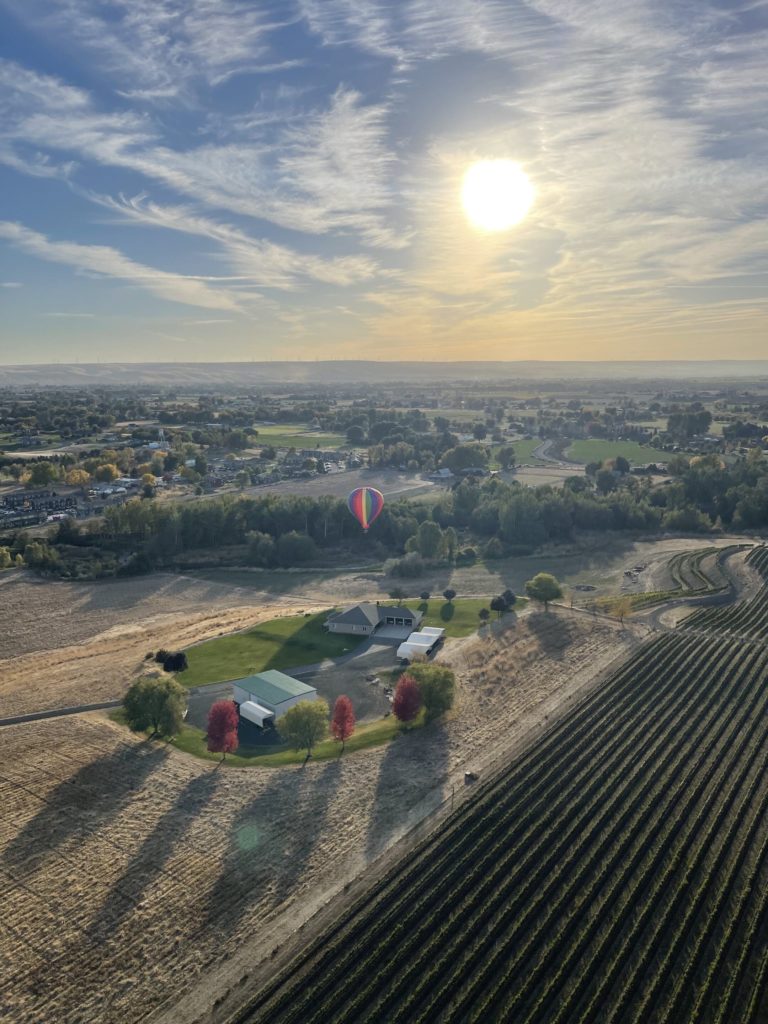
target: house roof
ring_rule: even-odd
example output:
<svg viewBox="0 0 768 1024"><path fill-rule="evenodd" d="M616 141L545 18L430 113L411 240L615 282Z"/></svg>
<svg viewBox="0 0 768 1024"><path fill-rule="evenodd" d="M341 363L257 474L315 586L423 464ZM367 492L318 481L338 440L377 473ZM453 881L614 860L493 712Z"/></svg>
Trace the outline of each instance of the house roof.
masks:
<svg viewBox="0 0 768 1024"><path fill-rule="evenodd" d="M342 611L329 616L328 621L352 625L360 625L377 626L380 620L379 607L373 603L365 602L353 606Z"/></svg>
<svg viewBox="0 0 768 1024"><path fill-rule="evenodd" d="M407 617L414 619L419 618L420 614L406 607L399 606L395 607L375 604L371 602L364 602L329 616L327 621L352 625L363 625L376 626L388 616Z"/></svg>
<svg viewBox="0 0 768 1024"><path fill-rule="evenodd" d="M275 705L294 697L316 692L316 689L277 670L268 670L262 673L234 680L232 684L244 690L259 701L264 701L269 704Z"/></svg>
<svg viewBox="0 0 768 1024"><path fill-rule="evenodd" d="M387 606L381 605L379 609L381 619L388 617L399 617L417 619L422 618L422 613L418 611L414 611L404 606Z"/></svg>

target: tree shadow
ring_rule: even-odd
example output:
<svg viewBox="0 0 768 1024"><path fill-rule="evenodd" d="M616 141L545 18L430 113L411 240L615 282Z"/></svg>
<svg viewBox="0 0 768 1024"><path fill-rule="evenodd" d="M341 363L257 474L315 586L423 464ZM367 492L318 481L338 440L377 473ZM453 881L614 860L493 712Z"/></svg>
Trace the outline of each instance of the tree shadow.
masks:
<svg viewBox="0 0 768 1024"><path fill-rule="evenodd" d="M526 618L526 623L531 632L536 636L540 649L550 657L559 660L565 657L573 638L573 631L571 622L551 611L547 612L540 611L533 613Z"/></svg>
<svg viewBox="0 0 768 1024"><path fill-rule="evenodd" d="M7 867L31 872L43 863L47 857L71 838L95 832L116 816L142 786L150 773L160 766L167 756L166 750L147 740L135 745L125 745L83 766L73 775L56 786L47 796L39 811L10 842L2 854L2 861Z"/></svg>
<svg viewBox="0 0 768 1024"><path fill-rule="evenodd" d="M366 841L366 857L368 861L375 859L401 834L416 823L443 800L442 787L448 771L448 733L444 722L436 721L422 728L401 733L388 746L381 763Z"/></svg>
<svg viewBox="0 0 768 1024"><path fill-rule="evenodd" d="M292 662L299 667L328 661L333 662L344 659L370 638L363 636L329 633L323 629L323 624L332 609L305 617L305 622L292 635L282 638L279 647L265 665L265 670L274 669L289 671ZM251 632L258 634L261 627L257 626Z"/></svg>
<svg viewBox="0 0 768 1024"><path fill-rule="evenodd" d="M164 871L164 865L183 841L190 827L212 798L218 786L218 775L214 769L191 780L181 791L172 805L161 817L123 873L114 883L87 929L88 938L95 942L106 941L119 926L122 920L132 912L142 896Z"/></svg>
<svg viewBox="0 0 768 1024"><path fill-rule="evenodd" d="M266 898L273 906L289 897L297 884L325 825L326 812L339 781L342 765L337 761L285 771L275 771L270 781L254 800L242 808L231 825L230 848L222 865L221 872L208 897L204 915L207 924L229 932Z"/></svg>
<svg viewBox="0 0 768 1024"><path fill-rule="evenodd" d="M445 622L450 622L454 617L456 609L453 603L446 602L441 606L439 615L441 620Z"/></svg>

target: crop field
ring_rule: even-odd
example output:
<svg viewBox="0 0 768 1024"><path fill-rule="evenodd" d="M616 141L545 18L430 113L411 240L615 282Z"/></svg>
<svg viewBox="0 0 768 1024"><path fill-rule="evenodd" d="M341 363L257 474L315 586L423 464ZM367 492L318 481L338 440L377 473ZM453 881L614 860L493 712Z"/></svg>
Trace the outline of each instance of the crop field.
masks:
<svg viewBox="0 0 768 1024"><path fill-rule="evenodd" d="M685 620L685 626L698 629L703 629L730 634L743 638L761 639L768 636L768 587L763 587L752 600L723 608L702 609ZM747 558L747 564L753 566L768 584L768 545L752 549Z"/></svg>
<svg viewBox="0 0 768 1024"><path fill-rule="evenodd" d="M710 594L723 593L729 589L730 583L723 566L724 561L731 555L742 549L742 545L730 545L726 547L709 547L696 550L679 552L671 557L666 567L667 588L663 590L638 592L629 594L634 611L670 600L691 597L699 597ZM595 603L610 606L616 599L601 598Z"/></svg>
<svg viewBox="0 0 768 1024"><path fill-rule="evenodd" d="M517 1024L681 1024L758 1024L768 1013L768 647L721 637L667 633L646 642L629 661L507 769L492 780L275 979L237 1019L243 1022L434 1022L513 1021Z"/></svg>

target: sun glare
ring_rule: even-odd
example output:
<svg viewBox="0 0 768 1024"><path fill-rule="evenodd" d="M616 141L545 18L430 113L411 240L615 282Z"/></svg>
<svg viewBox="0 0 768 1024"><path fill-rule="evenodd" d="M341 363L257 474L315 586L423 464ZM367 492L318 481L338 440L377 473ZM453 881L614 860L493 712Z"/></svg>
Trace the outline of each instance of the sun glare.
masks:
<svg viewBox="0 0 768 1024"><path fill-rule="evenodd" d="M499 159L479 161L469 168L464 177L461 196L465 214L473 225L485 231L503 231L521 222L533 203L535 192L530 180L519 165L511 160Z"/></svg>

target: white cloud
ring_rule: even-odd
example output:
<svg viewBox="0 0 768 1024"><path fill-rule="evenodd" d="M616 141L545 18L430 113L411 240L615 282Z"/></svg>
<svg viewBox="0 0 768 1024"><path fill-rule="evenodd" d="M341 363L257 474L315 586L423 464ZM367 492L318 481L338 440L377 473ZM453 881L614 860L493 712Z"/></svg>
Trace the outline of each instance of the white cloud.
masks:
<svg viewBox="0 0 768 1024"><path fill-rule="evenodd" d="M14 289L23 287L22 283L14 281L5 281L0 283L0 287L10 289Z"/></svg>
<svg viewBox="0 0 768 1024"><path fill-rule="evenodd" d="M210 287L201 280L167 272L136 263L111 247L50 240L44 235L17 223L0 221L0 237L28 254L47 261L68 265L87 273L127 281L169 301L206 308L237 310L241 309L241 303L227 291Z"/></svg>
<svg viewBox="0 0 768 1024"><path fill-rule="evenodd" d="M160 206L148 200L142 195L131 198L121 196L119 200L91 195L97 203L134 223L171 230L210 239L222 248L222 257L240 277L262 287L294 289L300 281L307 278L329 284L344 286L373 277L378 269L376 262L365 256L352 256L327 259L298 252L266 240L254 239L233 226L216 222L185 207Z"/></svg>
<svg viewBox="0 0 768 1024"><path fill-rule="evenodd" d="M95 317L95 314L87 312L50 312L42 314L43 316L53 318L91 319Z"/></svg>
<svg viewBox="0 0 768 1024"><path fill-rule="evenodd" d="M281 17L272 17L264 5L235 0L3 0L3 4L19 18L56 41L57 45L71 51L86 51L92 63L107 74L123 95L141 101L166 101L184 93L197 77L215 86L237 72L270 62L269 35L286 21Z"/></svg>
<svg viewBox="0 0 768 1024"><path fill-rule="evenodd" d="M0 140L5 136L7 146L32 146L76 153L81 159L133 171L161 183L196 201L302 232L316 234L335 232L357 234L370 245L397 249L407 244L407 236L393 228L388 214L397 201L392 183L396 161L387 144L387 105L365 104L359 93L339 88L324 108L305 111L302 122L292 121L280 127L274 139L218 145L208 144L180 150L159 144L159 128L150 120L133 112L101 113L83 101L80 93L75 107L63 110L67 87L55 79L35 80L31 90L25 92L25 79L6 74L6 87L10 91L9 118Z"/></svg>

